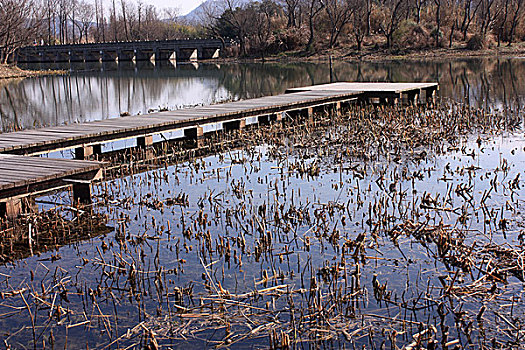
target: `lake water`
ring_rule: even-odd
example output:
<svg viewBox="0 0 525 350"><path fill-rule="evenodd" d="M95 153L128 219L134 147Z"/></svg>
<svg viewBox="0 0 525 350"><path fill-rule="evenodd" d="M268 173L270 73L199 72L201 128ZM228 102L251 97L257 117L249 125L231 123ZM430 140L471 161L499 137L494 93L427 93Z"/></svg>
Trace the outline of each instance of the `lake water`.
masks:
<svg viewBox="0 0 525 350"><path fill-rule="evenodd" d="M27 79L2 86L0 98L3 131L118 117L121 113L140 114L152 109L168 109L282 93L286 88L336 81L439 81L441 97L457 101L441 105L437 110L388 109L354 109L350 117L341 116L312 125L289 124L247 131L240 147L157 167L144 167L135 174L111 179L96 186L94 212L107 218L109 232L63 245L60 240L48 243L42 253L0 265L0 337L13 348L154 348L155 344L172 348L205 347L266 348L291 341L297 347L401 347L420 342L442 348L519 347L525 321L523 277L523 215L525 148L522 120L525 91L525 61L518 59L423 62L349 63L312 63L139 65L98 65L73 67L69 75ZM39 198L39 207L49 209L61 203L68 219L76 217L65 192ZM1 244L2 257L13 243L6 239ZM48 229L63 233L60 223ZM465 113L465 104L474 108Z"/></svg>
<svg viewBox="0 0 525 350"><path fill-rule="evenodd" d="M118 117L122 113L143 114L156 109L174 109L197 105L284 93L287 88L325 83L332 81L439 82L441 96L463 101L470 105L482 107L522 104L525 93L525 82L521 78L525 71L525 59L481 59L417 62L369 62L356 63L334 62L332 70L327 62L319 63L188 64L178 64L164 63L156 66L151 63L130 64L86 64L70 66L55 65L30 67L45 69L53 68L70 70L70 74L63 76L51 76L27 79L0 87L0 101L1 131L72 123Z"/></svg>

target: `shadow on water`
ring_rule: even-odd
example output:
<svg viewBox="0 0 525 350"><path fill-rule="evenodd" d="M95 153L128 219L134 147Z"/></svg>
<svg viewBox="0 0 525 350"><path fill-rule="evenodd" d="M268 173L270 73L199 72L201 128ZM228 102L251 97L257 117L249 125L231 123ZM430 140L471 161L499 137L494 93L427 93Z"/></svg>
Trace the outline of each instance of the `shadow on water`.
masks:
<svg viewBox="0 0 525 350"><path fill-rule="evenodd" d="M330 82L331 71L328 63L277 63L227 64L184 64L141 62L137 63L106 63L62 64L31 66L27 68L54 69L68 69L70 73L64 76L49 76L22 80L0 87L0 104L1 130L5 131L57 125L118 117L121 113L141 114L160 109L174 109L190 106L279 94L289 88ZM415 62L394 61L390 62L364 62L360 63L334 62L332 77L333 81L389 81L393 82L420 81L437 81L440 85L440 95L462 101L472 106L481 107L522 104L525 93L525 84L521 78L525 72L525 61L520 59L469 59L465 60Z"/></svg>

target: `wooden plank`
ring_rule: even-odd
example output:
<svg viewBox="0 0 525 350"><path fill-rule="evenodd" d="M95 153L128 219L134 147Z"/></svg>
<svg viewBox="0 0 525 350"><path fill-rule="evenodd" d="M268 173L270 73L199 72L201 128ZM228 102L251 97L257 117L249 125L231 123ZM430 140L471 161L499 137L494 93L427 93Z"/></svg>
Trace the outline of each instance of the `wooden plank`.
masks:
<svg viewBox="0 0 525 350"><path fill-rule="evenodd" d="M86 166L92 166L88 164L88 165L75 164L56 162L40 161L36 162L30 159L15 159L11 160L0 160L0 169L7 169L22 168L24 167L29 169L27 170L36 169L48 169L57 172L72 171L81 170L85 170Z"/></svg>
<svg viewBox="0 0 525 350"><path fill-rule="evenodd" d="M39 183L45 183L49 181L54 181L71 176L94 171L101 167L104 163L95 162L60 159L4 155L0 155L0 197L5 198L1 190L9 190ZM24 187L19 190L24 192Z"/></svg>

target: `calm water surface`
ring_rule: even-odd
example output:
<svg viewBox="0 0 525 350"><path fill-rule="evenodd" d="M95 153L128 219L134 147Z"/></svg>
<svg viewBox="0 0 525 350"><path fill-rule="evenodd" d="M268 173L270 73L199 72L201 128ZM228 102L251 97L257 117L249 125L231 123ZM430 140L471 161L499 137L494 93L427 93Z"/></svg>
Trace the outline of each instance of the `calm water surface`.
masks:
<svg viewBox="0 0 525 350"><path fill-rule="evenodd" d="M521 104L525 93L525 83L522 78L525 72L525 59L481 59L419 62L353 63L335 62L331 70L328 63L205 64L164 64L156 66L150 63L132 64L86 64L70 66L30 66L29 68L53 68L70 69L70 74L63 76L52 76L26 79L0 87L0 104L1 130L8 130L49 126L118 117L121 113L142 114L158 109L173 109L230 100L236 100L283 93L287 88L338 81L439 82L441 96L463 101L474 106L498 106L516 103Z"/></svg>
<svg viewBox="0 0 525 350"><path fill-rule="evenodd" d="M409 345L421 322L438 325L440 306L447 310L443 318L452 339L473 348L488 344L491 338L507 342L511 337L490 327L485 329L479 320L468 334L468 320L475 322L481 306L486 305L486 320L498 319L497 313L525 321L523 282L513 276L495 287L501 292L494 301L473 297L441 299L441 278L453 267L438 258L435 245L405 234L392 241L387 231L373 232L376 211L389 220L384 225L391 228L407 219L460 230L468 244L499 244L522 247L523 213L525 149L521 125L509 132L468 136L442 152L416 159L410 154L394 161L395 153L366 161L349 157L335 164L342 151L333 146L267 145L232 151L108 181L96 187L97 198L106 202L95 210L108 215L112 233L0 266L0 305L0 337L13 348L38 348L142 348L141 337L153 330L160 343L175 348L212 347L229 335L221 318L205 321L173 317L182 307L198 311L216 291L203 281L209 272L217 285L235 295L279 285L298 291L292 299L296 308L307 313L318 298L315 310L336 308L338 315L345 315L344 328L359 347ZM517 109L525 100L525 61L518 59L500 60L468 60L416 63L336 63L332 69L325 63L132 66L75 66L69 75L27 79L1 87L0 104L3 131L118 117L122 112L137 114L160 108L168 109L282 93L289 87L337 81L439 81L441 95L478 107ZM249 302L252 307L278 311L266 317L243 317L240 312L232 329L245 334L269 324L276 328L292 319L288 297L274 299L266 294ZM349 295L349 285L356 283L358 274L361 292L352 296L345 309L325 303L331 293ZM268 329L256 340L238 341L233 348L268 348ZM166 201L180 193L188 194L188 206L153 207L154 200ZM366 244L361 248L366 261L352 258L355 247L342 256L341 245L357 246L363 234ZM427 212L420 208L428 194L447 210ZM485 208L469 204L457 187L466 184L473 203L478 203L488 194ZM68 205L67 195L48 196L39 206L49 209L54 201ZM179 322L172 329L185 329L175 342L165 330L168 320ZM336 332L340 337L321 343L328 347L347 346L348 337ZM480 276L478 270L458 278L457 285L467 285ZM377 281L390 294L388 303L374 295ZM312 176L299 175L297 165L321 169ZM310 324L299 329L313 339L319 336ZM338 270L344 260L347 271L328 278L324 272ZM317 135L321 145L330 144L331 134ZM242 263L222 252L226 243ZM253 219L265 217L268 227L262 230ZM193 297L178 298L178 291L192 289ZM313 285L312 278L316 280L318 294L307 293ZM268 239L272 239L273 251L263 251ZM464 325L457 318L458 312L468 316ZM507 220L507 230L501 230L501 219ZM335 330L339 319L329 320ZM130 290L140 293L140 298L133 297ZM394 322L400 319L408 320L406 325ZM491 288L493 282L484 282L483 287ZM509 316L509 305L517 306ZM368 330L378 329L373 337ZM490 211L493 220L485 220Z"/></svg>

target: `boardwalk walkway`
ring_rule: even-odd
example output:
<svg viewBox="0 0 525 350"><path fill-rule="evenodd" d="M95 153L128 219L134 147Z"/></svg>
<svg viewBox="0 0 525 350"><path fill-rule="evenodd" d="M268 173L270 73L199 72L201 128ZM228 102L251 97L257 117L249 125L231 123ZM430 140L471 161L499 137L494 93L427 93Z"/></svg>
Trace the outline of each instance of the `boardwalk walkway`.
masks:
<svg viewBox="0 0 525 350"><path fill-rule="evenodd" d="M131 116L99 121L6 133L0 134L0 204L0 213L15 213L21 210L19 198L26 195L34 195L46 189L72 184L75 200L89 200L89 184L93 180L101 177L102 163L85 161L31 157L26 156L43 154L59 150L75 148L75 158L84 159L95 153L100 153L104 143L125 139L136 139L136 146L147 146L152 144L154 135L183 129L185 138L198 139L204 135L204 126L220 124L219 130L242 129L246 124L246 118L255 118L257 123L264 123L273 120L280 120L284 113L292 114L297 113L313 117L316 110L328 107L339 109L341 104L354 102L360 100L367 102L375 99L379 102L392 102L396 100L411 102L420 100L422 96L426 99L432 98L439 87L436 83L336 83L291 89L284 94L201 107L154 113L138 116Z"/></svg>

